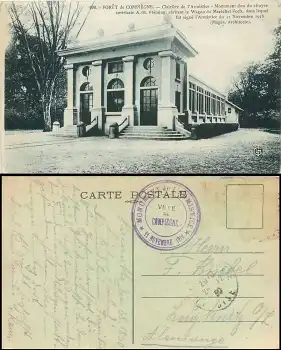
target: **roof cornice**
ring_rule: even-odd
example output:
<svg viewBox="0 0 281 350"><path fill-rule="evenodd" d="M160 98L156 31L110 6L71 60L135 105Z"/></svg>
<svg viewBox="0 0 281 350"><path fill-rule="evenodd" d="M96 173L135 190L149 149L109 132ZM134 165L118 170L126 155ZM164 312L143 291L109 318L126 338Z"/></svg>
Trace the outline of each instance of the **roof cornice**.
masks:
<svg viewBox="0 0 281 350"><path fill-rule="evenodd" d="M143 29L138 31L134 31L117 34L107 37L101 37L91 41L78 43L58 52L58 56L70 56L82 53L89 52L99 51L108 49L113 48L124 47L130 45L137 45L141 43L147 43L162 40L171 40L177 39L185 48L191 56L195 56L197 52L188 42L182 33L181 33L175 28L170 24L148 28Z"/></svg>

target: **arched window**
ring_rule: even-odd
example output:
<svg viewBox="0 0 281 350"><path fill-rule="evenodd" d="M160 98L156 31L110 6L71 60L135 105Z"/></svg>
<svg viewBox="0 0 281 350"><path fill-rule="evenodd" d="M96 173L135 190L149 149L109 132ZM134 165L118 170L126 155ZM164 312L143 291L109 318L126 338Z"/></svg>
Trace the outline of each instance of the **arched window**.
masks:
<svg viewBox="0 0 281 350"><path fill-rule="evenodd" d="M155 78L151 76L144 78L141 83L140 86L143 87L147 87L147 88L151 87L155 87L157 86L156 82L156 78Z"/></svg>
<svg viewBox="0 0 281 350"><path fill-rule="evenodd" d="M91 92L93 91L93 87L92 84L88 83L90 82L87 82L83 83L80 87L80 91L85 92Z"/></svg>
<svg viewBox="0 0 281 350"><path fill-rule="evenodd" d="M108 83L107 90L107 112L121 112L124 105L124 85L122 81L122 80L115 78L117 79L113 79Z"/></svg>
<svg viewBox="0 0 281 350"><path fill-rule="evenodd" d="M119 89L123 89L124 87L124 85L121 79L116 79L118 78L111 80L108 84L107 89L115 89L113 90Z"/></svg>

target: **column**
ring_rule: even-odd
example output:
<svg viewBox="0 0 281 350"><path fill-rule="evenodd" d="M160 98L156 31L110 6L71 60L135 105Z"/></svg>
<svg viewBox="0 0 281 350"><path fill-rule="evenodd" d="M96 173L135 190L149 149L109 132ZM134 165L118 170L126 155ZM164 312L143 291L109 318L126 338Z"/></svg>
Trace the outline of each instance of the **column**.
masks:
<svg viewBox="0 0 281 350"><path fill-rule="evenodd" d="M74 82L74 65L72 64L67 64L64 66L67 71L67 106L64 111L64 126L73 125L77 124L77 108L75 107L74 100L74 93L75 89Z"/></svg>
<svg viewBox="0 0 281 350"><path fill-rule="evenodd" d="M123 60L124 70L124 83L125 87L124 96L125 99L123 108L122 109L122 117L128 117L129 121L128 121L130 126L134 126L134 119L136 110L136 106L134 104L134 82L133 78L134 74L134 56L127 56L122 59Z"/></svg>
<svg viewBox="0 0 281 350"><path fill-rule="evenodd" d="M175 73L175 69L173 69L173 65L175 68L175 62L176 56L174 52L169 50L158 53L161 58L161 97L160 102L158 106L158 125L161 126L167 127L170 129L174 130L175 124L175 118L178 114L177 107L176 109L174 98L175 91L174 86L174 82L176 77Z"/></svg>
<svg viewBox="0 0 281 350"><path fill-rule="evenodd" d="M104 88L103 83L103 79L102 60L92 61L92 72L91 76L93 88L93 107L91 113L91 121L92 121L97 117L98 128L103 131L104 125L105 120L104 122L105 109L102 103L103 93Z"/></svg>

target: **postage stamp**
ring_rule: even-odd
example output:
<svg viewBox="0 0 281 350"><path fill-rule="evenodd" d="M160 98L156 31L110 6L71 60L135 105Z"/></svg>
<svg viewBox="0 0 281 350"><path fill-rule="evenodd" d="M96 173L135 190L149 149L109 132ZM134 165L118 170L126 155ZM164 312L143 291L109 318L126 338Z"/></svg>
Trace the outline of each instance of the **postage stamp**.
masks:
<svg viewBox="0 0 281 350"><path fill-rule="evenodd" d="M182 184L178 182L170 180L160 180L152 183L148 185L139 192L133 204L132 211L132 222L136 233L147 245L158 250L170 250L178 248L187 243L194 235L197 231L199 226L201 217L199 204L195 196L192 191Z"/></svg>

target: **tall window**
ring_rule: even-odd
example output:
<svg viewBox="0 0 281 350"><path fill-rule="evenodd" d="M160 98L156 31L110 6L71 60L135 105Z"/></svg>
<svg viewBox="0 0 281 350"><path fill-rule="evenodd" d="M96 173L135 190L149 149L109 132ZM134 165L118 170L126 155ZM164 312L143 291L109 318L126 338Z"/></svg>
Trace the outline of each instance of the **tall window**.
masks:
<svg viewBox="0 0 281 350"><path fill-rule="evenodd" d="M223 99L221 99L221 111L223 116L225 116L226 112L225 114L225 100Z"/></svg>
<svg viewBox="0 0 281 350"><path fill-rule="evenodd" d="M123 82L119 79L114 79L109 82L109 83L107 87L107 112L121 112L124 104L124 86Z"/></svg>
<svg viewBox="0 0 281 350"><path fill-rule="evenodd" d="M123 61L117 61L115 62L109 62L108 65L108 72L109 74L123 72Z"/></svg>
<svg viewBox="0 0 281 350"><path fill-rule="evenodd" d="M180 113L181 109L181 93L179 91L175 91L175 104L179 113Z"/></svg>
<svg viewBox="0 0 281 350"><path fill-rule="evenodd" d="M178 62L176 62L176 79L180 80L181 76L180 71L181 66L180 68L180 63Z"/></svg>
<svg viewBox="0 0 281 350"><path fill-rule="evenodd" d="M197 112L198 110L199 114L203 114L203 106L204 92L203 88L202 88L198 86L197 89Z"/></svg>
<svg viewBox="0 0 281 350"><path fill-rule="evenodd" d="M210 97L210 93L209 91L205 91L205 111L207 115L210 115L211 111Z"/></svg>
<svg viewBox="0 0 281 350"><path fill-rule="evenodd" d="M91 123L91 110L93 107L93 85L88 82L84 82L80 87L80 113L81 121L82 121L87 125Z"/></svg>
<svg viewBox="0 0 281 350"><path fill-rule="evenodd" d="M217 96L217 109L216 110L218 115L221 115L221 103L220 99L221 101L220 97Z"/></svg>
<svg viewBox="0 0 281 350"><path fill-rule="evenodd" d="M158 94L157 79L152 76L147 76L141 81L140 86L140 125L157 125L157 118L158 98Z"/></svg>
<svg viewBox="0 0 281 350"><path fill-rule="evenodd" d="M216 113L216 96L213 94L211 94L211 112L214 116Z"/></svg>
<svg viewBox="0 0 281 350"><path fill-rule="evenodd" d="M189 83L189 109L191 112L195 112L195 92L196 94L195 88L196 88L195 84L191 83Z"/></svg>

